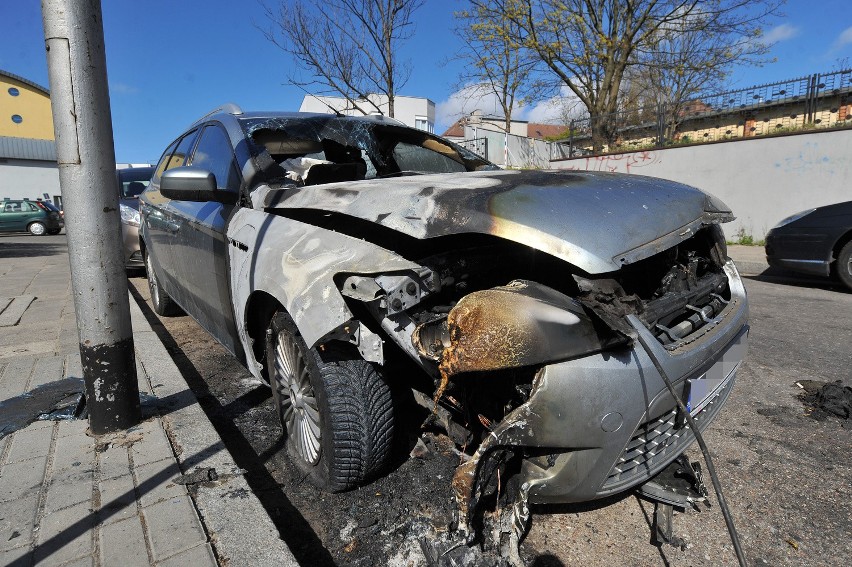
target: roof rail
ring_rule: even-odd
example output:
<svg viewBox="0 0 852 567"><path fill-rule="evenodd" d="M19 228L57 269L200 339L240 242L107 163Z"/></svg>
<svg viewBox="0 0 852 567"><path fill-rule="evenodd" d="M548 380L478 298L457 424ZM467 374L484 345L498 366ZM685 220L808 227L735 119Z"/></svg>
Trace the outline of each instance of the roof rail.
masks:
<svg viewBox="0 0 852 567"><path fill-rule="evenodd" d="M216 108L215 108L198 119L194 122L196 123L200 122L206 119L212 115L219 113L225 113L234 115L238 115L243 113L242 109L234 103L226 103Z"/></svg>

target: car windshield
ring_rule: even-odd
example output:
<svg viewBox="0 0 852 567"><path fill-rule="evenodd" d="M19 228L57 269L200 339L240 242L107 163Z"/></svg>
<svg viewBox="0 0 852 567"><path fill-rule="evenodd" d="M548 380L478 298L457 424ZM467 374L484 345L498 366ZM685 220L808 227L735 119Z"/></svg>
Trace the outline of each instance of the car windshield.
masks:
<svg viewBox="0 0 852 567"><path fill-rule="evenodd" d="M426 132L406 127L377 121L344 117L316 116L310 117L244 118L240 123L260 154L265 150L274 162L265 172L272 177L281 176L307 184L423 173L455 173L485 169L497 169L494 165L466 149ZM284 172L271 171L278 165Z"/></svg>
<svg viewBox="0 0 852 567"><path fill-rule="evenodd" d="M118 174L119 180L119 188L121 198L136 198L147 188L153 173L153 168L141 168L135 169L120 170Z"/></svg>

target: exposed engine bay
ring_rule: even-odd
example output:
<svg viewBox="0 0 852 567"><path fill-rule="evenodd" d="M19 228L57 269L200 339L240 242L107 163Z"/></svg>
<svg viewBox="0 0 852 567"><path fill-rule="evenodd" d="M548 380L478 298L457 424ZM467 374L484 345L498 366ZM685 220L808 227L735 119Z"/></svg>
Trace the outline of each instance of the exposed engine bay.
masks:
<svg viewBox="0 0 852 567"><path fill-rule="evenodd" d="M528 517L529 483L524 482L525 468L551 468L572 449L526 444L523 439L535 436L534 426L523 416L544 365L582 359L594 354L629 351L637 332L627 319L633 315L667 352L683 349L720 323L718 316L733 300L725 268L727 260L724 238L718 225L712 224L676 246L611 273L594 276L574 271L567 264L546 254L494 238L473 236L461 247L415 259L424 268L417 273L389 274L376 277L339 276L341 293L347 297L354 313L369 313L359 321L377 335L389 338L424 369L431 380L416 383L416 399L432 411L431 422L440 426L470 458L459 466L453 481L460 512L459 528L472 539L487 520L491 528L501 525L519 538ZM583 500L591 495L581 493L573 496L569 493L547 502ZM500 436L494 430L530 429L519 435ZM648 472L631 480L634 484L653 475ZM560 416L538 416L543 420L558 421ZM492 516L486 510L502 510L502 515Z"/></svg>

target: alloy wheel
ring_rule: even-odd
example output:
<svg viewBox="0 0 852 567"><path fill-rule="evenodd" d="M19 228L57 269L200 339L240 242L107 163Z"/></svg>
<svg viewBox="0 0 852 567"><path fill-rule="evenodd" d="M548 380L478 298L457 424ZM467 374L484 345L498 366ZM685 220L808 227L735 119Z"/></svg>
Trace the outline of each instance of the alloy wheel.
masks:
<svg viewBox="0 0 852 567"><path fill-rule="evenodd" d="M304 461L312 465L318 464L320 458L321 436L319 407L310 380L308 367L300 350L287 334L279 333L275 349L275 370L277 374L276 387L279 395L281 420L285 425L287 433L291 438L292 445Z"/></svg>

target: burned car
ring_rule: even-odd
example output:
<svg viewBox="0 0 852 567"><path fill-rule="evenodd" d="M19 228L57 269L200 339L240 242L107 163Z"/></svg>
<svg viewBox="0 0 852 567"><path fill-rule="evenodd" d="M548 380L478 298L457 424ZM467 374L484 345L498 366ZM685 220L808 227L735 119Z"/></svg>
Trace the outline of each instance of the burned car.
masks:
<svg viewBox="0 0 852 567"><path fill-rule="evenodd" d="M697 189L660 179L604 173L502 170L453 143L386 118L277 113L246 113L231 104L200 119L166 149L141 200L142 242L154 309L161 315L183 309L271 386L291 458L315 484L331 491L351 489L380 474L389 458L394 422L390 384L405 384L466 455L452 480L459 507L459 529L468 532L479 504L492 493L496 474L524 516L527 503L570 503L602 498L646 483L678 457L695 438L670 392L681 397L699 429L709 425L728 398L746 348L748 307L743 284L727 253L720 224L734 219L727 206ZM384 368L393 355L412 361L417 371L393 375Z"/></svg>

